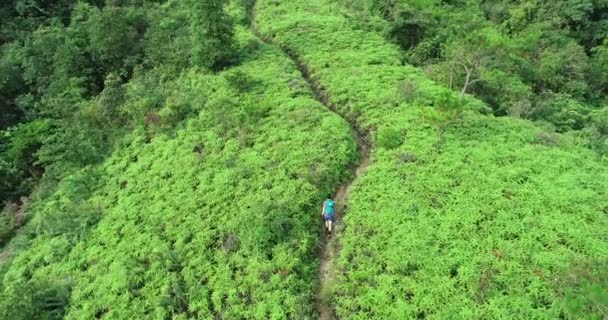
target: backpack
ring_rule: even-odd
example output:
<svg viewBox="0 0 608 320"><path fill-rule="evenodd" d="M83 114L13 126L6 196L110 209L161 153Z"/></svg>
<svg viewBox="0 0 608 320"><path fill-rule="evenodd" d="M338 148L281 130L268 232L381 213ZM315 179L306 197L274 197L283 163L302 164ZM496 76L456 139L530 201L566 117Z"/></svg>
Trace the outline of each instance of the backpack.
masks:
<svg viewBox="0 0 608 320"><path fill-rule="evenodd" d="M328 215L333 215L335 211L335 202L331 199L327 199L325 202L325 214Z"/></svg>

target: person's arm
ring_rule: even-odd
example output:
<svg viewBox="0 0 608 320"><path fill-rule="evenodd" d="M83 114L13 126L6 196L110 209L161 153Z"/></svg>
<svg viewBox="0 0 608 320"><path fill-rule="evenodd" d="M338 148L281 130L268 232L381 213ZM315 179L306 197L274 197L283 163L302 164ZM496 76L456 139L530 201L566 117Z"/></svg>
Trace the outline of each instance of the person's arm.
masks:
<svg viewBox="0 0 608 320"><path fill-rule="evenodd" d="M323 203L323 207L321 215L324 216L325 214L325 200Z"/></svg>

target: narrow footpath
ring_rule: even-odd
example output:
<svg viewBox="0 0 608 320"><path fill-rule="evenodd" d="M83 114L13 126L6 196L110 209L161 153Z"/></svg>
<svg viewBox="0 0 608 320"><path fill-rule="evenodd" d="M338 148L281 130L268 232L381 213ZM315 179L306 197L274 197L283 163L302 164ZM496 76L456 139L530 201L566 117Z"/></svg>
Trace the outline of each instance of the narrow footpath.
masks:
<svg viewBox="0 0 608 320"><path fill-rule="evenodd" d="M333 196L337 205L333 233L329 238L324 232L322 238L322 245L319 258L320 264L317 277L319 285L316 297L316 307L320 320L326 320L337 319L331 304L329 297L332 282L335 276L332 272L331 266L335 264L335 260L338 256L339 250L338 240L340 233L344 228L343 218L347 210L346 204L351 187L356 184L359 177L363 175L370 163L370 153L371 145L368 138L368 132L364 130L359 126L354 118L348 117L329 101L328 95L317 80L311 76L311 72L299 56L294 52L288 48L276 44L266 37L260 34L258 29L255 24L255 11L251 18L252 23L251 28L254 35L266 44L273 46L280 47L285 54L295 63L301 74L307 83L315 99L323 105L329 110L341 117L349 123L352 135L358 144L359 162L353 166L353 174L340 186Z"/></svg>

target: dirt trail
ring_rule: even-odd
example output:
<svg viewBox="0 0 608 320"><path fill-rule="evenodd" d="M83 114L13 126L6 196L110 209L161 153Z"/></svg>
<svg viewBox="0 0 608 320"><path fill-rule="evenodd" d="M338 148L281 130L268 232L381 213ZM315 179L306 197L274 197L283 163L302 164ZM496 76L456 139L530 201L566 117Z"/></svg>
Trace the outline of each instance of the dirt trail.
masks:
<svg viewBox="0 0 608 320"><path fill-rule="evenodd" d="M339 186L333 197L337 204L334 228L330 237L323 231L322 236L322 247L320 251L320 264L317 276L319 287L316 298L316 307L320 320L338 319L332 308L329 295L334 277L331 267L338 255L339 247L338 239L344 228L343 218L347 210L346 204L351 187L355 185L359 177L364 173L371 162L370 153L371 146L368 136L368 132L360 127L355 118L346 114L329 101L329 96L317 79L312 76L310 70L298 55L287 47L279 46L269 39L260 34L255 23L255 6L251 19L251 28L254 35L268 45L280 47L285 54L294 62L308 85L315 99L331 111L344 119L349 123L352 136L356 139L359 155L359 162L352 166L353 174Z"/></svg>
<svg viewBox="0 0 608 320"><path fill-rule="evenodd" d="M328 238L324 232L323 237L323 246L320 253L320 264L317 277L318 277L319 289L317 293L316 307L319 314L319 319L326 320L333 319L337 319L330 305L331 301L328 297L330 293L332 283L335 276L332 272L332 264L334 264L339 252L339 245L337 240L345 227L342 219L346 212L346 204L351 187L355 184L357 180L365 171L371 162L369 154L369 145L367 141L363 136L359 136L356 130L352 130L357 140L361 156L361 160L355 170L354 174L351 179L340 186L334 195L334 199L337 204L336 219L332 236Z"/></svg>
<svg viewBox="0 0 608 320"><path fill-rule="evenodd" d="M333 196L337 204L335 220L331 238L324 232L322 236L322 246L319 259L320 263L317 277L319 285L316 300L316 305L320 320L324 320L337 319L330 305L331 302L329 298L332 283L335 276L331 271L339 252L339 244L337 240L344 229L343 217L346 213L347 209L347 202L351 187L355 185L359 177L364 173L371 162L370 153L370 144L368 138L368 134L358 126L355 120L346 116L342 113L329 101L328 96L316 79L310 76L309 70L295 54L284 47L283 51L295 62L303 77L306 81L317 101L321 103L327 108L344 119L349 123L352 136L356 139L359 155L359 162L353 165L353 173L348 180L343 182Z"/></svg>

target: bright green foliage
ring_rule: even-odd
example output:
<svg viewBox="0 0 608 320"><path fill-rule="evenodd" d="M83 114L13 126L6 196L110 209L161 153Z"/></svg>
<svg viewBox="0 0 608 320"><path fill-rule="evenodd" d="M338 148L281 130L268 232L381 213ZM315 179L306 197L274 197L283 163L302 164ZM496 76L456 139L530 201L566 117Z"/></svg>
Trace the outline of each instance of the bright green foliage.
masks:
<svg viewBox="0 0 608 320"><path fill-rule="evenodd" d="M89 200L94 189L102 183L101 177L98 171L89 169L78 172L62 180L58 187L58 191L43 201L37 203L31 211L33 218L3 250L0 261L0 272L2 279L0 286L2 290L0 302L0 318L7 319L61 319L68 304L73 278L65 275L46 275L42 277L31 278L32 273L27 273L27 277L22 276L11 278L10 273L12 262L18 265L21 260L26 270L33 271L40 267L58 260L67 255L74 244L84 239L100 218L101 212L99 200ZM23 250L24 256L18 255Z"/></svg>
<svg viewBox="0 0 608 320"><path fill-rule="evenodd" d="M62 1L16 0L0 4L0 108L0 197L10 199L0 215L0 319L315 319L321 199L349 177L358 153L349 124L316 101L295 65L278 46L295 55L340 114L370 132L371 164L352 188L333 270L332 287L323 287L321 294L343 319L460 318L601 319L608 311L607 210L608 170L602 154L608 153L608 110L604 105L606 82L605 1L522 1L512 2L364 0L259 1L256 8L251 0L160 1L142 0ZM265 45L236 23L248 24L255 17L255 27L277 47ZM547 121L543 126L510 117L496 118L490 113ZM29 198L22 197L38 182ZM423 67L421 71L403 60Z"/></svg>
<svg viewBox="0 0 608 320"><path fill-rule="evenodd" d="M371 130L378 128L376 144L395 148L376 148L372 154L372 163L350 195L339 259L334 268L340 271L332 296L339 317L348 319L455 318L601 318L607 309L608 289L605 267L608 248L605 241L608 180L608 170L593 151L575 145L568 137L547 132L521 120L485 116L467 110L486 110L478 101L466 99L460 104L458 96L425 79L413 67L401 65L399 48L385 43L380 33L352 28L347 14L339 7L322 0L295 3L267 0L258 2L256 23L262 32L298 55L326 90L331 102L355 113L360 124ZM404 143L399 146L397 132L405 132Z"/></svg>
<svg viewBox="0 0 608 320"><path fill-rule="evenodd" d="M245 54L243 64L218 75L202 75L198 69L189 70L171 84L167 84L159 113L162 122L153 122L129 135L113 154L95 173L86 171L63 182L56 193L36 207L34 219L26 228L37 235L5 268L2 285L0 316L27 320L31 314L42 314L44 318L89 319L102 316L121 319L142 318L226 318L273 319L313 317L314 307L318 219L316 204L323 195L335 189L356 157L355 145L346 122L326 109L313 99L295 66L287 57L241 32L242 43L256 48ZM164 127L165 118L188 103L193 113L175 129ZM53 308L40 304L47 300L46 295L59 303ZM135 89L128 87L127 106ZM22 306L34 313L19 313ZM91 185L85 180L88 176L97 183ZM39 287L50 288L41 293Z"/></svg>

